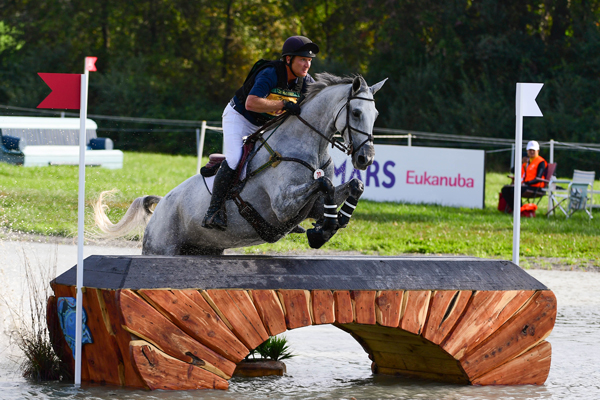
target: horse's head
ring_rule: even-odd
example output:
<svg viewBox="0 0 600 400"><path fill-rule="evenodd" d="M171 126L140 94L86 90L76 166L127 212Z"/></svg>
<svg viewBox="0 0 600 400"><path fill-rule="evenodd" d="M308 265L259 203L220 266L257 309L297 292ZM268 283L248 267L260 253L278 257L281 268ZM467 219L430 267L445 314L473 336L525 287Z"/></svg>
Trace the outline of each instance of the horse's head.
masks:
<svg viewBox="0 0 600 400"><path fill-rule="evenodd" d="M378 112L375 106L373 96L383 85L388 78L370 87L368 85L362 76L356 76L353 81L345 105L341 107L336 116L334 124L337 131L341 132L343 138L346 146L351 153L353 165L356 169L364 170L373 163L375 154L373 139L373 128Z"/></svg>

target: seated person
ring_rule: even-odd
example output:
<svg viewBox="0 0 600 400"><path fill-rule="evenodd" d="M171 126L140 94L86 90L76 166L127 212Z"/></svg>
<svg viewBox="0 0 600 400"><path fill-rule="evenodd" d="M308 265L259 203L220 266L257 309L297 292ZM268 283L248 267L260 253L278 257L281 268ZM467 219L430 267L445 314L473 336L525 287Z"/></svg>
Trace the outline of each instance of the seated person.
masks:
<svg viewBox="0 0 600 400"><path fill-rule="evenodd" d="M528 190L538 190L544 187L546 183L542 180L544 177L544 173L547 167L547 162L539 154L539 143L536 141L529 141L526 148L528 157L527 163L523 164L521 172L522 181L521 194ZM502 195L507 204L507 211L512 211L514 207L514 185L507 185L502 188Z"/></svg>
<svg viewBox="0 0 600 400"><path fill-rule="evenodd" d="M522 155L522 168L526 168L525 167L529 159L527 152L527 150L523 150ZM512 166L510 170L510 171L513 175L515 171L515 166ZM514 184L514 176L510 175L509 176L513 181Z"/></svg>

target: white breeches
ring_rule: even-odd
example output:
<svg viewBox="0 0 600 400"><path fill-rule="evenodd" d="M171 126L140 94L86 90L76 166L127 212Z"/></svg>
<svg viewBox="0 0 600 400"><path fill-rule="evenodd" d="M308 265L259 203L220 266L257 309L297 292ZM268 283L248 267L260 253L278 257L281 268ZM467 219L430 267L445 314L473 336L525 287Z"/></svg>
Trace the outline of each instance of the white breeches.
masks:
<svg viewBox="0 0 600 400"><path fill-rule="evenodd" d="M242 154L243 138L250 135L261 127L251 123L242 115L238 112L229 103L225 109L222 116L222 123L224 139L224 154L225 154L228 166L233 169L237 166L241 158Z"/></svg>

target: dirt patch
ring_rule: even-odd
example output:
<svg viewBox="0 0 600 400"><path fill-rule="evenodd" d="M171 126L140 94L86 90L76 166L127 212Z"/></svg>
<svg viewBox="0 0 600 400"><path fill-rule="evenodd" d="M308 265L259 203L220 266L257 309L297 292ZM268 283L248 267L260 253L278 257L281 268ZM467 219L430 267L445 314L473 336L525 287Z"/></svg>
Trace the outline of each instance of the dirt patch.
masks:
<svg viewBox="0 0 600 400"><path fill-rule="evenodd" d="M0 241L16 241L42 243L68 245L77 245L77 237L50 236L26 233L16 231L8 230L4 228L0 228ZM137 248L141 249L142 245L141 241L137 240L115 239L100 239L86 238L84 242L86 245L105 246L116 247Z"/></svg>
<svg viewBox="0 0 600 400"><path fill-rule="evenodd" d="M527 269L537 269L567 271L600 272L600 260L550 257L523 257L520 263L522 268ZM48 236L11 231L4 228L0 228L0 240L58 244L73 245L77 245L77 237ZM263 255L294 256L334 256L364 255L357 251L343 251L320 249L319 250L279 252L267 252ZM87 245L133 248L138 248L141 250L142 243L138 240L112 239L110 240L100 239L86 238L85 243ZM240 249L231 249L225 251L225 255L243 255L247 253ZM419 256L454 256L451 254L431 254L429 255L419 254ZM369 254L376 257L379 254ZM405 254L413 256L416 254ZM399 257L404 254L398 254Z"/></svg>

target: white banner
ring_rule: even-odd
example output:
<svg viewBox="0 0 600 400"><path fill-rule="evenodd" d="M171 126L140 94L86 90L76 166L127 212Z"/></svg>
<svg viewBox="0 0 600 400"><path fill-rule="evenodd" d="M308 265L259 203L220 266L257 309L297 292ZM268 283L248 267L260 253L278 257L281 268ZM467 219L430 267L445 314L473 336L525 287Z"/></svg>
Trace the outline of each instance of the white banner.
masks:
<svg viewBox="0 0 600 400"><path fill-rule="evenodd" d="M375 145L375 161L366 171L359 171L352 166L351 158L336 150L329 151L333 159L335 172L333 182L337 186L356 177L365 183L365 191L362 198L377 201L437 204L446 206L476 208L484 208L485 175L484 162L485 151L481 150L470 150L411 146Z"/></svg>

